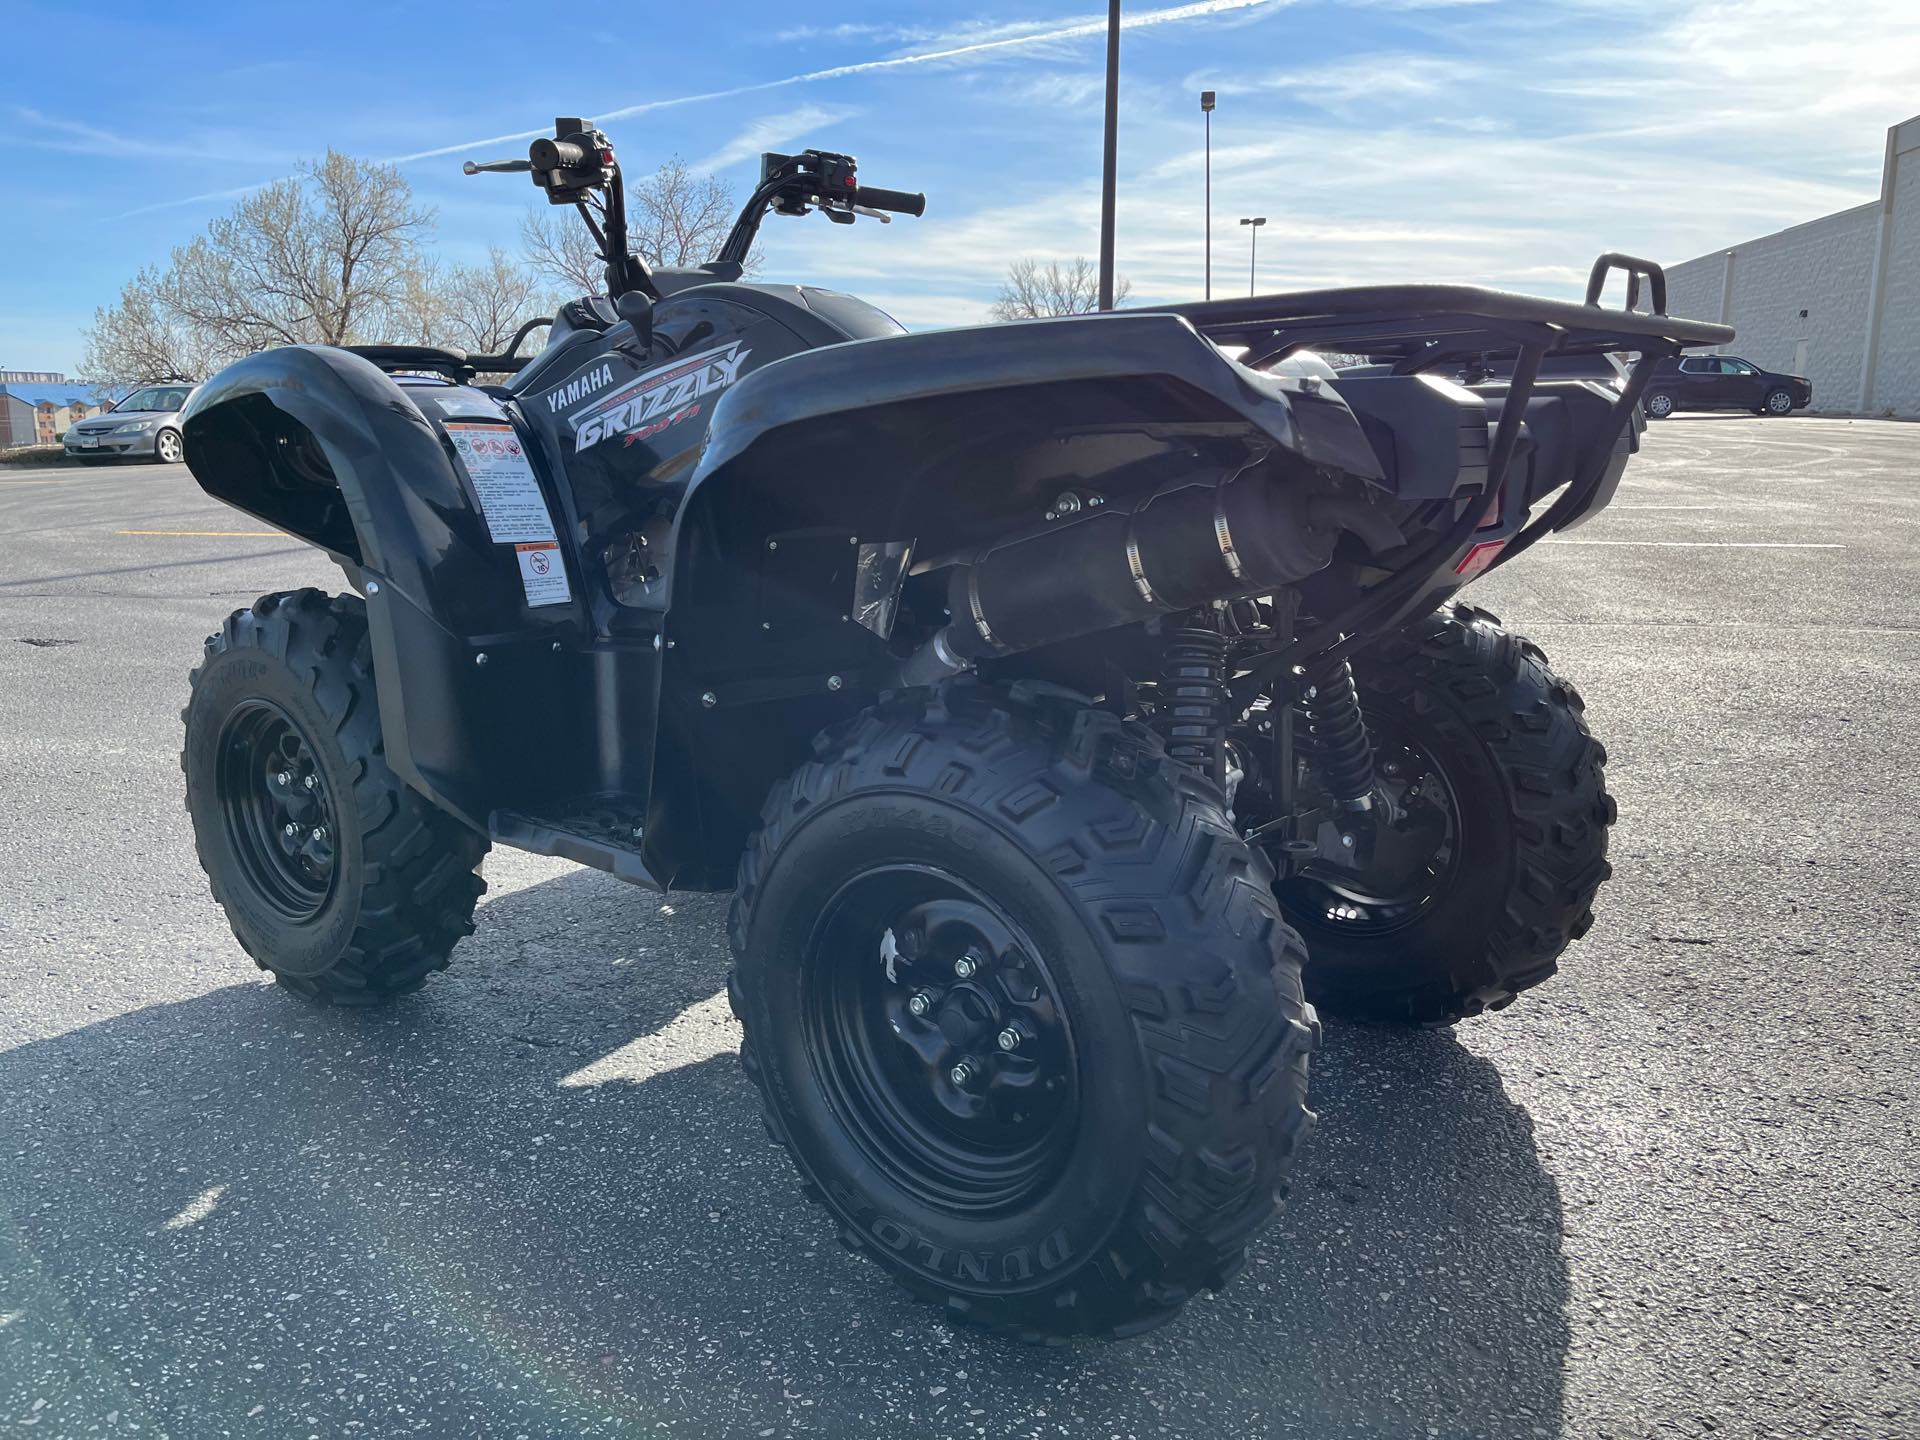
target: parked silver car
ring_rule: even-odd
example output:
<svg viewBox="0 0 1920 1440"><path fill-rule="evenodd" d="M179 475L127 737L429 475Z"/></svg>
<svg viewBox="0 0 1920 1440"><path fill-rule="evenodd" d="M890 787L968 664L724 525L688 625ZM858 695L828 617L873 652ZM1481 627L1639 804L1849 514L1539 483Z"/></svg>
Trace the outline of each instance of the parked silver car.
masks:
<svg viewBox="0 0 1920 1440"><path fill-rule="evenodd" d="M160 463L178 463L184 454L178 415L196 386L188 383L167 383L140 388L100 415L76 422L65 431L64 446L67 455L81 460L131 456L150 458Z"/></svg>

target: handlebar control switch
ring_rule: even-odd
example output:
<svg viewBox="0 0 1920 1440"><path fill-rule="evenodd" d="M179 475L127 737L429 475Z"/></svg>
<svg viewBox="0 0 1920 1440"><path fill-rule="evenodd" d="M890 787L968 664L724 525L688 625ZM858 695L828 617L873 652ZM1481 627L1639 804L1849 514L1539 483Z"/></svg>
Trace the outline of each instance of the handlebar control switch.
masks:
<svg viewBox="0 0 1920 1440"><path fill-rule="evenodd" d="M534 140L528 153L534 183L546 191L550 204L569 205L580 203L590 191L608 185L617 166L609 137L579 117L560 117L555 120L555 138Z"/></svg>

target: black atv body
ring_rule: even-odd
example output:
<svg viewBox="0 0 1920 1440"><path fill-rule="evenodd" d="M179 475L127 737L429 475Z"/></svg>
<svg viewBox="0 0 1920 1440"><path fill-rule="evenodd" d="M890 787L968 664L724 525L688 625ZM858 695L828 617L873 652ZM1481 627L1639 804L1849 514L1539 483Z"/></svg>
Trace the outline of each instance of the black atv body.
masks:
<svg viewBox="0 0 1920 1440"><path fill-rule="evenodd" d="M920 211L919 199L859 185L845 156L778 157L713 265L649 273L616 229L617 167L598 133L566 121L523 165L557 202L604 192L610 294L569 305L531 360L410 347L286 348L241 361L202 386L184 418L188 463L207 492L328 552L359 597L269 596L212 640L188 715L188 790L208 869L248 950L305 992L363 1001L410 989L431 967L415 945L397 967L351 866L418 867L447 898L413 928L452 940L469 927L475 887L451 884L491 842L567 857L649 886L735 890L736 1004L770 1119L850 1239L959 1316L1021 1335L1125 1332L1166 1317L1197 1287L1225 1282L1304 1129L1305 1054L1318 1030L1300 986L1357 1014L1434 1022L1497 1006L1542 977L1588 921L1612 811L1576 699L1525 644L1446 604L1468 580L1606 505L1638 443L1645 382L1661 359L1731 332L1667 317L1658 266L1603 256L1582 306L1446 285L1327 290L914 335L852 296L738 278L762 213ZM1543 359L1627 351L1640 357L1617 383L1541 374ZM1367 355L1367 371L1325 379L1268 369L1314 346ZM1098 1138L1120 1182L1072 1197L1064 1159ZM249 710L249 664L293 675ZM1597 304L1611 269L1630 273L1628 311ZM821 957L866 948L872 965L850 978ZM336 927L339 970L301 936ZM428 838L395 843L394 815Z"/></svg>

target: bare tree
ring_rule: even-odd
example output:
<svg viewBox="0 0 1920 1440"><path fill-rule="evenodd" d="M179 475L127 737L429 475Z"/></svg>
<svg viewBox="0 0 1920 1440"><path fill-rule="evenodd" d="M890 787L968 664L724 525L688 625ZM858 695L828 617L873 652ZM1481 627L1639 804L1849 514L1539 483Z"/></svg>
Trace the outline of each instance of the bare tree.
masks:
<svg viewBox="0 0 1920 1440"><path fill-rule="evenodd" d="M174 250L164 271L145 270L124 288L117 304L100 310L86 338L88 366L103 378L144 378L163 368L202 374L219 364L272 345L301 343L339 344L387 338L404 320L419 240L432 223L432 212L414 206L409 186L392 167L328 152L323 161L306 166L302 176L255 190L192 242Z"/></svg>
<svg viewBox="0 0 1920 1440"><path fill-rule="evenodd" d="M543 287L533 273L497 247L489 247L487 262L469 265L423 259L412 267L405 281L404 320L396 331L402 339L421 344L454 345L476 354L500 354L523 323L551 312Z"/></svg>
<svg viewBox="0 0 1920 1440"><path fill-rule="evenodd" d="M184 322L167 298L172 276L150 267L142 269L124 288L115 305L96 308L93 325L84 332L85 347L80 370L88 379L108 384L134 384L157 380L201 378L236 356Z"/></svg>
<svg viewBox="0 0 1920 1440"><path fill-rule="evenodd" d="M632 183L627 196L630 246L652 266L694 266L712 259L726 238L737 212L731 189L716 176L696 174L676 157L662 165L653 174ZM537 206L523 218L520 232L526 262L572 294L604 292L605 267L591 235L576 214L553 207ZM752 255L745 268L757 269L757 255Z"/></svg>
<svg viewBox="0 0 1920 1440"><path fill-rule="evenodd" d="M628 197L630 235L637 251L651 264L669 266L697 265L713 258L731 227L735 209L730 188L715 175L695 175L677 156L660 166L656 172L633 188Z"/></svg>
<svg viewBox="0 0 1920 1440"><path fill-rule="evenodd" d="M563 288L568 296L599 293L605 289L605 264L587 227L574 211L542 204L530 209L521 220L521 239L526 262L547 279Z"/></svg>
<svg viewBox="0 0 1920 1440"><path fill-rule="evenodd" d="M1067 265L1052 260L1043 267L1035 260L1027 257L1010 263L1000 294L989 310L995 320L1008 321L1092 313L1098 308L1098 268L1084 257L1077 257ZM1116 277L1114 303L1125 301L1132 287L1125 277Z"/></svg>

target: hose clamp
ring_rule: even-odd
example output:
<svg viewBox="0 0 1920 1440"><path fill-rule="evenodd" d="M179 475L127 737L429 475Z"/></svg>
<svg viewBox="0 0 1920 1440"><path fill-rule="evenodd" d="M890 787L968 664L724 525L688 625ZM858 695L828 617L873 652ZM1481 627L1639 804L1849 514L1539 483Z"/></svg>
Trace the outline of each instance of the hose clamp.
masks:
<svg viewBox="0 0 1920 1440"><path fill-rule="evenodd" d="M1217 487L1213 526L1217 545L1230 575L1236 580L1243 579L1244 569L1234 544L1224 505L1225 484Z"/></svg>
<svg viewBox="0 0 1920 1440"><path fill-rule="evenodd" d="M972 620L983 640L990 646L998 648L999 643L985 617L980 592L980 572L977 564L969 568L967 595Z"/></svg>
<svg viewBox="0 0 1920 1440"><path fill-rule="evenodd" d="M1128 567L1137 590L1148 606L1157 604L1156 595L1145 573L1137 540L1130 531L1125 546L1125 553Z"/></svg>

